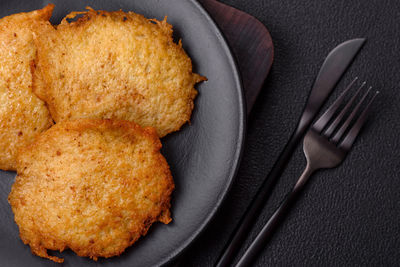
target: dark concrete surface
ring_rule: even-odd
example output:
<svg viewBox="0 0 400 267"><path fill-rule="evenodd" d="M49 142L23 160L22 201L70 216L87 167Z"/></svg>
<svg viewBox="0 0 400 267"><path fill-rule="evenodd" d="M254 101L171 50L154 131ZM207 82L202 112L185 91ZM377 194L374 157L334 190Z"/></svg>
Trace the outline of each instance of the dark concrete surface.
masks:
<svg viewBox="0 0 400 267"><path fill-rule="evenodd" d="M390 1L376 0L310 0L306 1L284 0L225 0L223 2L254 15L270 30L275 46L275 61L269 76L249 118L246 148L239 173L226 201L208 228L178 260L179 266L213 266L234 228L261 182L268 173L294 128L303 108L314 79L325 57L331 49L341 42L351 38L364 37L368 39L365 46L332 95L330 102L343 90L346 84L356 75L381 92L369 122L346 161L337 169L320 171L312 178L303 195L267 246L256 262L255 266L400 266L400 153L400 104L400 55L400 2L395 0ZM299 176L306 163L300 146L289 164L243 247L247 247Z"/></svg>

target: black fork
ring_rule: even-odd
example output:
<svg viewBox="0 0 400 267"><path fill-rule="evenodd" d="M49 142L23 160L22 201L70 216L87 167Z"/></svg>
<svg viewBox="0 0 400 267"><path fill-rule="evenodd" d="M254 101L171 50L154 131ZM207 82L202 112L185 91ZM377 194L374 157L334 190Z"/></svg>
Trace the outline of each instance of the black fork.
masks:
<svg viewBox="0 0 400 267"><path fill-rule="evenodd" d="M342 163L355 141L362 127L365 123L372 103L379 92L375 92L368 102L367 99L372 88L370 87L351 111L357 97L365 86L365 82L360 86L354 95L346 105L339 111L340 106L343 104L345 95L356 82L357 77L346 89L342 94L314 124L305 136L303 148L307 161L307 166L294 187L268 221L239 261L236 266L247 267L254 261L258 254L264 247L276 228L283 219L288 210L294 203L312 174L319 169L333 168ZM367 103L361 111L362 104Z"/></svg>

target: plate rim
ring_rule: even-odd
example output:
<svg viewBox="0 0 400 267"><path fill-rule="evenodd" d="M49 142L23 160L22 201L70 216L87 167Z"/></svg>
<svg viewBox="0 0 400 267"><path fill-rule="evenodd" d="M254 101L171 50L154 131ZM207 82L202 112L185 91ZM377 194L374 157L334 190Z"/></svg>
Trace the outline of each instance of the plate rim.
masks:
<svg viewBox="0 0 400 267"><path fill-rule="evenodd" d="M224 35L214 20L198 0L189 0L194 9L194 12L198 12L204 19L213 34L215 34L217 41L220 45L227 62L232 71L233 83L235 88L233 89L237 94L237 104L236 109L238 112L238 116L233 117L237 123L237 135L236 143L234 146L234 151L231 155L230 159L232 168L229 169L226 173L226 181L223 186L212 209L202 221L199 227L189 234L185 241L180 244L170 252L154 261L155 266L164 266L176 259L189 249L190 247L200 236L207 228L221 207L227 196L232 186L238 171L243 154L246 135L246 100L241 77L236 59ZM20 11L24 13L28 11Z"/></svg>
<svg viewBox="0 0 400 267"><path fill-rule="evenodd" d="M181 256L199 237L207 228L225 200L230 190L237 175L239 169L243 154L246 136L247 115L246 114L246 103L242 80L239 70L236 58L233 54L232 50L221 30L215 21L198 0L190 0L190 1L213 28L221 44L222 48L225 52L229 62L233 69L234 81L238 90L239 114L240 118L239 119L238 140L235 153L232 161L234 166L228 176L228 184L221 193L214 207L203 222L191 236L172 253L159 263L160 266L164 266Z"/></svg>

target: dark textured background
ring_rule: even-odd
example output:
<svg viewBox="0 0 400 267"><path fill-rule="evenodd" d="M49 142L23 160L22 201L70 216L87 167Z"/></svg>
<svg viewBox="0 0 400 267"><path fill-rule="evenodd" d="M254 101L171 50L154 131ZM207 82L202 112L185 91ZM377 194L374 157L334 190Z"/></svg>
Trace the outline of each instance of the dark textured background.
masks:
<svg viewBox="0 0 400 267"><path fill-rule="evenodd" d="M222 2L252 14L268 27L273 39L275 47L275 61L269 76L249 118L247 144L239 173L229 195L218 214L207 229L179 260L179 266L212 266L227 241L229 236L261 182L268 173L294 128L300 115L314 79L327 53L338 44L345 40L357 37L366 37L368 41L332 96L330 102L355 75L382 92L375 106L375 114L345 162L337 169L322 171L313 176L304 193L283 224L276 233L258 260L256 266L400 266L400 177L399 173L400 93L400 1L366 0L309 0L305 1L287 0L226 0ZM248 245L301 173L305 160L299 147L244 246Z"/></svg>

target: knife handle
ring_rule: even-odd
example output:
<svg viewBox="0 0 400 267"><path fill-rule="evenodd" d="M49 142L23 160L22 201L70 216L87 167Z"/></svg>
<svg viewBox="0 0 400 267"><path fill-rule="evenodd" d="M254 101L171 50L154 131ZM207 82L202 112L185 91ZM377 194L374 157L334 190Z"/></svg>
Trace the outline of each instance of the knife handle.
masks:
<svg viewBox="0 0 400 267"><path fill-rule="evenodd" d="M215 266L220 267L226 267L231 266L231 264L238 251L248 235L249 230L250 230L268 199L272 190L287 164L293 152L309 124L305 123L292 136L277 160L268 176L264 180L261 186L242 217L240 221L218 261Z"/></svg>
<svg viewBox="0 0 400 267"><path fill-rule="evenodd" d="M273 214L252 243L241 258L235 267L244 267L251 266L257 257L260 251L264 249L266 244L273 234L275 230L283 220L285 216L290 209L296 201L298 197L302 191L310 177L315 170L311 168L308 163L307 166L294 187L290 193L288 193L278 208Z"/></svg>

